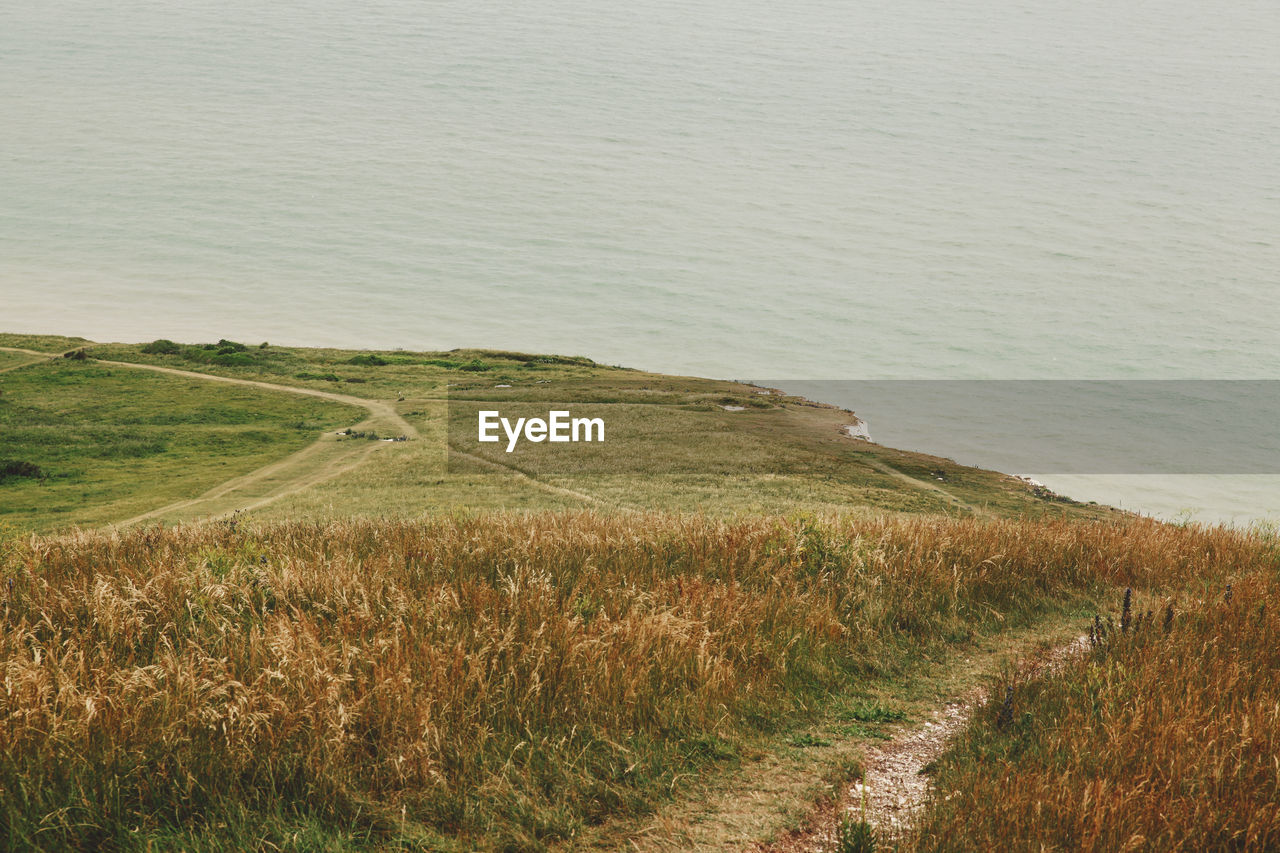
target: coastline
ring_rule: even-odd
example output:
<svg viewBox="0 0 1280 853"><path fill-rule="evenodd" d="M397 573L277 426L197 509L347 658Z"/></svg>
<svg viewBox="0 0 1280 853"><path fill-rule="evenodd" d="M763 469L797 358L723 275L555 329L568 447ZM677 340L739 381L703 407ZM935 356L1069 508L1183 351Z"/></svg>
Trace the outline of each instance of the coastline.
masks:
<svg viewBox="0 0 1280 853"><path fill-rule="evenodd" d="M6 403L27 405L36 429L0 431L0 456L27 461L41 478L4 485L11 504L30 525L191 519L252 507L272 518L336 511L412 514L415 507L469 509L598 505L621 509L723 513L808 511L942 513L980 516L1034 513L1105 514L1108 510L1047 500L1006 475L851 437L862 420L847 409L742 383L658 374L598 364L586 358L479 350L431 352L310 349L237 343L183 344L161 339L144 345L81 343L67 351L65 339L0 334L0 345L41 344L49 359L2 375ZM578 445L521 442L504 446L477 442L476 413L501 409L532 424L552 410L572 410L583 422L608 422L607 441ZM305 419L292 421L295 432L274 460L243 441L204 456L191 443L222 441L211 420L231 416L245 438L264 435L253 411L280 410L271 429L288 432L299 394L331 409L332 427L313 431ZM106 449L66 442L67 435L135 436L137 461L125 454L106 464L93 461ZM175 489L178 459L192 491L147 506L148 477ZM59 497L90 486L102 495L97 504L68 505ZM135 412L169 410L140 432ZM240 415L237 394L269 395ZM78 397L62 399L49 391L69 381L79 388ZM360 442L365 435L385 439L405 435L408 442ZM370 419L359 423L340 411L361 411ZM115 426L110 412L135 411ZM226 454L255 451L240 463Z"/></svg>

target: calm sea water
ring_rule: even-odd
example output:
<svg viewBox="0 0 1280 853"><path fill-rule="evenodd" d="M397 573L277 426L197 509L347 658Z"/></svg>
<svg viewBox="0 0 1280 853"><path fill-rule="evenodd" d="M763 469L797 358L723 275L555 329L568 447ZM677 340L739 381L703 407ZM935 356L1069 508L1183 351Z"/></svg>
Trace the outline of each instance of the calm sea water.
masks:
<svg viewBox="0 0 1280 853"><path fill-rule="evenodd" d="M1275 378L1280 375L1280 155L1280 12L1271 0L1046 3L1035 0L798 0L489 3L307 0L283 3L54 1L0 6L0 329L78 334L100 340L231 338L294 344L422 348L484 346L569 353L650 369L739 378ZM1247 517L1280 509L1280 482L1151 480L1123 487L1093 477L1067 491L1165 513L1199 508L1207 518Z"/></svg>

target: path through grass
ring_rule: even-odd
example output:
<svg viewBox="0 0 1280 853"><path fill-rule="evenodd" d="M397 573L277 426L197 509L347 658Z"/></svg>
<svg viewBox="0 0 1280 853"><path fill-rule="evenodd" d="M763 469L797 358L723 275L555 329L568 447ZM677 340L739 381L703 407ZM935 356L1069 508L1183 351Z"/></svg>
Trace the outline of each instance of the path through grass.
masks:
<svg viewBox="0 0 1280 853"><path fill-rule="evenodd" d="M256 526L239 522L9 543L0 570L6 580L0 649L7 685L0 704L0 846L61 848L108 844L139 850L149 841L191 848L367 848L419 844L459 850L571 847L604 822L645 816L669 799L694 795L698 776L740 763L760 737L781 736L801 751L831 740L817 724L842 702L984 633L1027 624L1120 583L1151 589L1271 564L1271 549L1236 533L1173 528L1153 523L992 522L938 519L875 520L758 518L729 523L700 517L582 513L435 519L414 523L354 521Z"/></svg>
<svg viewBox="0 0 1280 853"><path fill-rule="evenodd" d="M136 369L68 359L42 360L4 374L0 389L0 460L17 460L37 467L38 475L0 480L0 519L19 527L42 529L116 521L201 492L232 477L257 469L314 442L318 434L358 421L357 409L332 402L250 388L231 388L210 395L208 379L164 375Z"/></svg>

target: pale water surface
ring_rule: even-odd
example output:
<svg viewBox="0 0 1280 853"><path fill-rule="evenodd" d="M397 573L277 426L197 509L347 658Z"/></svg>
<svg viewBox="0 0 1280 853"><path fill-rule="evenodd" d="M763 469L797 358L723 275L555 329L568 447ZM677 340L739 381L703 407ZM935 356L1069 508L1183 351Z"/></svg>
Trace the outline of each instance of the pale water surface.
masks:
<svg viewBox="0 0 1280 853"><path fill-rule="evenodd" d="M100 340L229 338L297 344L421 348L480 346L586 354L605 362L713 376L812 379L897 378L1276 378L1280 373L1280 248L1280 11L1271 0L1046 3L1035 0L813 0L442 2L50 1L0 5L0 329L78 334ZM1280 509L1280 483L1239 478L1118 485L1087 477L1068 491L1163 513L1201 508L1206 518L1248 518Z"/></svg>

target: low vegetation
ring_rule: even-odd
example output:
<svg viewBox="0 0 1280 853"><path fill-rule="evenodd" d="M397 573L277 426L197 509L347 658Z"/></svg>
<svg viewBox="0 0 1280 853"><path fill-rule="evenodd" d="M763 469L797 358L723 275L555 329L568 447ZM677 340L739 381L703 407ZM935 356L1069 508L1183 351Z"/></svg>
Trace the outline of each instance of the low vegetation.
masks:
<svg viewBox="0 0 1280 853"><path fill-rule="evenodd" d="M166 339L160 339L140 347L140 352L152 355L173 355L192 362L230 366L241 366L254 365L258 360L248 346L238 342L222 339L215 343L199 345L182 345ZM263 343L256 349L265 350L270 344Z"/></svg>
<svg viewBox="0 0 1280 853"><path fill-rule="evenodd" d="M46 353L53 355L74 348L90 344L87 339L80 337L74 337L9 333L0 333L0 346L10 347Z"/></svg>
<svg viewBox="0 0 1280 853"><path fill-rule="evenodd" d="M1091 627L1091 651L1047 677L1002 682L993 702L942 764L937 781L939 794L906 850L1271 850L1280 847L1280 610L1280 580L1274 560L1245 561L1196 579L1192 594L1126 597L1117 612Z"/></svg>
<svg viewBox="0 0 1280 853"><path fill-rule="evenodd" d="M56 359L40 361L0 374L0 519L31 529L49 530L74 524L103 524L173 501L194 496L230 478L270 463L315 441L320 431L356 423L364 414L362 410L322 400L235 386L212 388L210 382L102 365L91 360Z"/></svg>
<svg viewBox="0 0 1280 853"><path fill-rule="evenodd" d="M1120 611L1092 625L1092 650L1050 675L1007 677L961 743L936 767L940 796L901 849L1268 849L1280 846L1277 554L1273 539L1226 530L1164 525L1051 495L1007 476L848 438L849 412L747 385L606 367L584 358L476 350L425 352L298 349L240 343L101 345L74 338L1 335L0 449L0 849L536 850L613 844L655 812L697 799L697 783L763 753L829 757L837 774L856 771L853 739L885 738L914 708L881 697L995 636L1001 643L1131 588ZM543 416L552 408L608 418L608 443L523 446L513 454L474 440L477 411L499 407L509 416ZM263 509L200 525L33 537L27 533L157 515L167 521L222 515L249 500ZM837 827L841 850L872 850L888 841L855 813ZM324 393L320 398L209 380L210 375ZM140 365L208 374L198 377L136 369Z"/></svg>
<svg viewBox="0 0 1280 853"><path fill-rule="evenodd" d="M43 479L45 475L43 470L38 465L24 460L0 459L0 483L9 478Z"/></svg>
<svg viewBox="0 0 1280 853"><path fill-rule="evenodd" d="M929 518L867 521L765 517L732 522L681 516L580 513L437 518L419 522L227 523L13 541L3 561L0 718L0 848L351 849L408 845L437 849L526 849L571 844L596 823L644 813L681 792L691 775L735 760L754 737L790 737L831 700L978 633L1002 630L1123 585L1145 590L1245 575L1275 566L1271 547L1243 535L1142 522L984 521ZM1185 608L1169 638L1182 638L1221 615L1222 656L1274 617L1256 615L1262 592L1241 584L1231 605L1208 604L1202 617ZM1269 714L1251 691L1266 675L1236 668L1224 701L1248 714ZM1117 665L1165 635L1154 632L1099 652ZM854 708L852 719L885 720L894 710L871 704ZM1252 655L1271 654L1265 631L1247 642ZM1214 775L1224 793L1238 782Z"/></svg>
<svg viewBox="0 0 1280 853"><path fill-rule="evenodd" d="M261 515L280 519L334 517L357 510L366 516L408 518L449 508L544 510L590 506L730 515L797 511L1101 518L1117 514L1108 508L1048 500L1010 476L850 439L841 428L853 418L847 411L740 383L656 374L600 365L581 357L472 350L441 352L359 351L251 345L223 338L216 343L79 344L86 359L21 361L0 376L0 457L31 461L48 474L42 481L9 479L0 484L0 512L18 525L43 531L126 520L174 504L160 515L166 521L201 519L253 504ZM217 486L287 457L338 427L393 437L410 432L403 422L356 423L367 413L335 403L187 377L166 376L130 365L157 367L371 400L400 414L420 435L394 452L368 453L359 465L327 448L305 464L205 500L192 500ZM475 440L477 411L496 408L511 416L544 416L553 408L606 419L608 441L574 445L525 443L514 453ZM0 335L0 345L66 353L69 339Z"/></svg>

